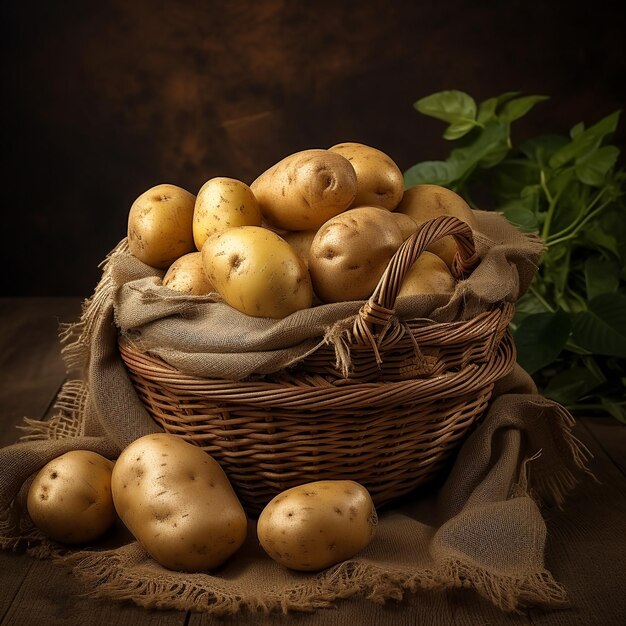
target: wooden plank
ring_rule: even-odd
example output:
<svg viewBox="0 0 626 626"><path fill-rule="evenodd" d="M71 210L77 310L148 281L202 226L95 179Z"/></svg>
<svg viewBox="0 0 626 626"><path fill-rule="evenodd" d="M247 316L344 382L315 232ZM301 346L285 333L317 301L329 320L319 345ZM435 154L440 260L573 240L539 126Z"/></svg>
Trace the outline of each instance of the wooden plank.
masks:
<svg viewBox="0 0 626 626"><path fill-rule="evenodd" d="M626 567L626 547L623 536L624 521L626 517L626 482L623 475L582 424L576 426L576 434L595 455L589 466L601 483L585 478L577 487L561 510L551 508L544 511L548 527L547 565L557 580L565 586L568 591L572 605L569 609L549 612L533 610L530 614L533 624L544 626L561 626L577 624L584 626L603 626L622 625L626 616Z"/></svg>
<svg viewBox="0 0 626 626"><path fill-rule="evenodd" d="M65 377L65 368L61 358L58 340L58 326L60 321L73 321L80 313L80 298L8 298L0 300L0 371L2 375L0 381L0 405L2 409L2 428L0 432L0 446L9 445L17 440L21 434L13 427L20 424L25 416L39 418L43 416Z"/></svg>
<svg viewBox="0 0 626 626"><path fill-rule="evenodd" d="M578 420L591 434L602 449L618 468L621 470L622 474L626 475L626 427L615 419L611 417L605 418L584 418Z"/></svg>
<svg viewBox="0 0 626 626"><path fill-rule="evenodd" d="M8 611L18 593L21 586L33 564L33 560L22 554L0 551L0 624L3 624L3 619Z"/></svg>
<svg viewBox="0 0 626 626"><path fill-rule="evenodd" d="M0 399L2 426L0 430L0 447L14 442L20 434L13 426L21 423L23 415L41 419L46 415L65 376L65 372L58 349L57 334L58 319L71 320L80 312L80 300L76 298L69 299L13 298L0 300ZM0 551L0 622L6 614L33 564L33 560L22 554Z"/></svg>
<svg viewBox="0 0 626 626"><path fill-rule="evenodd" d="M16 625L43 624L47 626L66 626L70 624L94 626L98 625L107 626L184 626L187 613L179 611L148 610L129 602L116 602L85 597L79 584L67 570L53 565L47 561L34 561L30 571L1 623L2 626Z"/></svg>

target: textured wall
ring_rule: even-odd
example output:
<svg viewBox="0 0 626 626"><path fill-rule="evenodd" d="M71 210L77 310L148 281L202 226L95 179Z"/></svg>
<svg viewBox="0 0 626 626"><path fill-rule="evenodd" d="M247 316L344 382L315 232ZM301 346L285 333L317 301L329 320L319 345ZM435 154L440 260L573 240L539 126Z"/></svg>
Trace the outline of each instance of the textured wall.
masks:
<svg viewBox="0 0 626 626"><path fill-rule="evenodd" d="M460 88L481 99L511 89L553 96L520 125L520 132L565 130L581 119L591 122L625 104L624 19L618 16L619 2L598 1L585 3L528 1L367 2L261 0L245 2L125 0L42 2L23 0L3 5L3 117L6 133L4 153L2 227L8 245L3 247L2 295L88 295L99 276L96 264L125 233L127 212L135 196L158 182L176 183L194 192L210 177L223 174L250 181L271 164L293 151L349 140L362 141L387 151L403 170L418 160L444 157L447 147L439 137L444 126L412 111L413 100L439 89ZM625 133L622 127L618 139L623 146Z"/></svg>

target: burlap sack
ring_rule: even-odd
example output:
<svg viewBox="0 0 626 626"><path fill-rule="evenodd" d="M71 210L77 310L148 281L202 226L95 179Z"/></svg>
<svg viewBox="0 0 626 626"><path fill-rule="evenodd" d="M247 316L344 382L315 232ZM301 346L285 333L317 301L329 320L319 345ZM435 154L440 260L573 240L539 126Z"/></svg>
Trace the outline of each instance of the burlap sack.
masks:
<svg viewBox="0 0 626 626"><path fill-rule="evenodd" d="M378 535L370 546L355 558L319 574L292 573L273 562L259 548L252 519L247 543L230 561L215 572L198 574L175 573L158 566L132 538L120 546L72 552L42 537L25 514L24 499L30 477L48 461L71 449L89 449L114 459L125 446L138 437L159 430L138 399L117 351L117 334L124 333L142 349L151 351L182 371L197 375L235 379L267 374L290 366L324 343L336 344L339 363L350 360L336 330L354 318L362 301L316 307L279 321L244 317L214 297L187 297L160 287L162 274L131 257L122 243L108 259L94 296L87 302L80 322L63 329L64 355L75 378L66 383L58 399L55 416L48 422L27 421L28 434L17 444L0 450L0 546L9 550L25 543L34 556L52 557L72 567L91 593L109 598L130 599L144 606L200 610L218 614L247 610L311 610L357 594L374 601L401 597L406 590L471 587L507 612L534 605L555 606L566 603L566 592L544 567L546 528L537 502L560 505L586 463L588 452L571 434L572 419L563 408L537 394L531 380L519 367L497 385L487 414L461 447L453 468L436 497L422 490L381 512ZM452 297L415 297L397 301L397 316L447 321L469 318L502 301L514 301L529 287L542 243L515 230L500 215L477 212L476 244L482 260L469 279L460 282Z"/></svg>

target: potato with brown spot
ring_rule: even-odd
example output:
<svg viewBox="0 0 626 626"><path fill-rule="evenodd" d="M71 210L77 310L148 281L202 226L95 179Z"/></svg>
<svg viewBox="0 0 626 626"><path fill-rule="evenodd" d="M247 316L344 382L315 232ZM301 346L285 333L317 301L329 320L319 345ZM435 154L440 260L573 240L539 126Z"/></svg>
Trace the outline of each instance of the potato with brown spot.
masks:
<svg viewBox="0 0 626 626"><path fill-rule="evenodd" d="M254 226L261 226L261 212L257 200L249 186L236 179L224 177L215 177L206 182L197 194L193 217L193 234L196 247L199 252L208 237L232 227L245 225Z"/></svg>
<svg viewBox="0 0 626 626"><path fill-rule="evenodd" d="M112 477L112 491L115 507L123 522L151 556L162 565L170 569L190 572L213 569L223 563L241 547L247 534L247 517L226 475L218 463L198 446L193 445L174 435L159 433L145 436L134 441L122 452L115 465Z"/></svg>
<svg viewBox="0 0 626 626"><path fill-rule="evenodd" d="M40 470L30 486L27 499L27 509L32 521L47 537L63 543L72 544L82 544L93 541L105 533L112 525L116 517L111 492L111 477L113 462L94 452L75 449L51 461Z"/></svg>
<svg viewBox="0 0 626 626"><path fill-rule="evenodd" d="M267 229L253 226L242 226L229 229L208 239L202 249L202 259L206 274L218 292L230 306L250 316L280 319L296 311L311 307L313 295L310 277L304 262L291 246L277 234Z"/></svg>
<svg viewBox="0 0 626 626"><path fill-rule="evenodd" d="M373 147L359 143L347 142L332 146L329 150L345 157L352 165L355 171L357 180L357 192L351 207L375 205L393 211L397 206L402 198L404 186L403 176L397 165L387 154Z"/></svg>
<svg viewBox="0 0 626 626"><path fill-rule="evenodd" d="M324 224L318 231L311 245L309 268L315 292L324 303L367 299L378 283L392 256L403 242L401 230L389 211L375 207L357 207L335 217Z"/></svg>
<svg viewBox="0 0 626 626"><path fill-rule="evenodd" d="M192 252L177 259L169 268L162 282L163 286L179 292L191 295L205 295L215 290L211 282L206 275L202 262L201 252Z"/></svg>
<svg viewBox="0 0 626 626"><path fill-rule="evenodd" d="M288 568L304 571L317 571L351 558L366 547L374 537L378 520L376 510L368 491L358 483L346 480L328 480L308 483L285 491L274 498L263 510L258 520L257 533L261 545L271 558Z"/></svg>
<svg viewBox="0 0 626 626"><path fill-rule="evenodd" d="M397 212L408 215L419 225L429 220L442 216L451 215L467 223L472 229L476 229L476 220L472 210L462 197L445 187L429 184L422 184L413 187L405 191ZM427 250L442 258L450 269L457 249L453 236L448 236L428 246Z"/></svg>
<svg viewBox="0 0 626 626"><path fill-rule="evenodd" d="M356 194L357 186L356 174L350 162L338 153L325 150L313 149L293 154L280 161L262 174L252 183L251 188L259 203L264 218L275 227L287 230L306 230L315 229L332 217L351 207Z"/></svg>
<svg viewBox="0 0 626 626"><path fill-rule="evenodd" d="M166 269L178 258L195 250L192 226L195 196L182 188L168 184L161 184L150 189L139 196L131 206L128 223L128 244L131 253L141 261L155 268Z"/></svg>
<svg viewBox="0 0 626 626"><path fill-rule="evenodd" d="M454 292L456 282L445 262L435 254L424 251L418 258L410 269L404 281L398 294L398 297L425 294L450 294Z"/></svg>

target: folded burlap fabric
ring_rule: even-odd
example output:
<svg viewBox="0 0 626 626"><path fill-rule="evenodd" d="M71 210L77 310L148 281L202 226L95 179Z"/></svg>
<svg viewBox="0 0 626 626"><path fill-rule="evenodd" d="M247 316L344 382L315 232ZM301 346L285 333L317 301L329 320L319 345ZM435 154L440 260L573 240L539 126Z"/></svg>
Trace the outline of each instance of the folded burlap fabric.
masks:
<svg viewBox="0 0 626 626"><path fill-rule="evenodd" d="M379 532L370 546L356 557L317 575L288 571L271 560L258 546L252 519L247 543L228 563L212 573L190 574L169 571L159 566L131 538L121 546L72 551L45 539L30 523L23 504L30 477L48 461L72 449L90 449L113 459L135 438L159 430L139 400L116 348L120 332L143 350L151 352L185 373L236 380L267 374L289 367L324 344L335 345L340 362L345 349L336 330L356 315L363 302L321 306L278 320L248 318L211 296L187 297L161 287L162 273L140 263L128 253L123 242L107 259L102 279L78 323L63 329L64 354L73 377L62 389L53 418L46 422L25 421L26 434L18 444L0 450L0 545L7 550L25 544L34 556L54 558L72 568L93 595L130 600L148 607L191 609L220 614L246 610L309 610L329 606L338 599L359 595L374 601L399 598L408 590L470 587L507 612L534 605L557 606L567 602L566 592L544 567L546 527L538 504L559 505L585 468L588 452L571 434L573 420L562 407L538 395L529 376L518 368L497 383L487 414L461 446L451 471L437 493L421 489L380 511ZM542 243L515 230L500 215L477 212L478 228L475 236L481 263L467 280L461 281L452 297L411 297L397 302L397 316L445 321L467 319L504 301L514 302L529 286Z"/></svg>

